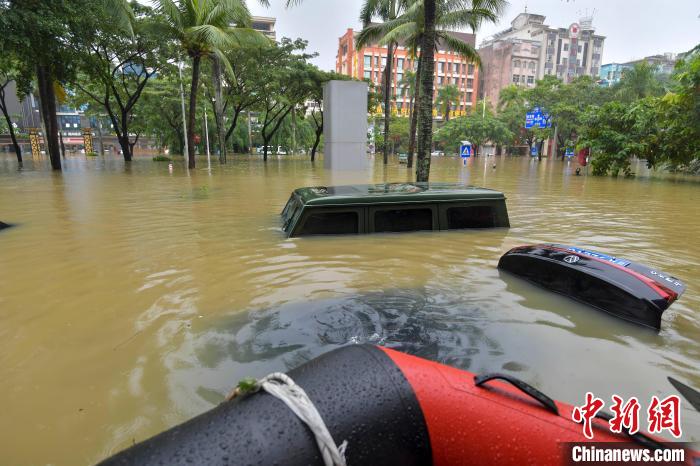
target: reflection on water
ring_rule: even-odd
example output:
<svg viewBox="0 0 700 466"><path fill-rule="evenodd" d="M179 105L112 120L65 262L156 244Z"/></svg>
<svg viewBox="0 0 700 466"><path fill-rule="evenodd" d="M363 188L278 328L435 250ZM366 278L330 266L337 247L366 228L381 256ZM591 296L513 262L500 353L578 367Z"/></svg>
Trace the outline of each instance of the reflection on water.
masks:
<svg viewBox="0 0 700 466"><path fill-rule="evenodd" d="M693 237L700 228L700 184L694 178L649 176L641 164L635 171L645 176L634 180L575 176L573 163L525 158L470 160L466 168L455 158L437 158L430 175L437 181L460 181L505 191L512 228L480 231L285 239L278 229L278 214L294 187L359 182L411 181L405 166L374 164L371 174L334 176L304 160L240 158L223 167L187 172L177 161L171 172L166 165L137 159L128 170L118 158L66 159L64 174L51 174L44 160L28 160L20 173L11 158L0 158L0 221L18 225L0 232L0 363L3 368L0 464L87 464L214 406L240 378L291 368L339 345L368 342L381 344L476 372L500 370L513 373L558 399L580 403L586 390L608 400L613 393L644 399L673 392L666 375L700 388L699 308L700 250ZM509 247L532 242L570 243L656 266L686 281L689 290L665 314L658 334L555 295L495 269L498 259ZM683 424L686 440L700 440L700 416L684 403Z"/></svg>

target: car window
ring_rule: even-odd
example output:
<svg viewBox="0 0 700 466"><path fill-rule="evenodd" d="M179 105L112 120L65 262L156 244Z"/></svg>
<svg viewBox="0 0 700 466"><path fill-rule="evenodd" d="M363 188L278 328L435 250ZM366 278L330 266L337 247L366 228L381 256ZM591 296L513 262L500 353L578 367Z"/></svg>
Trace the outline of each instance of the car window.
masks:
<svg viewBox="0 0 700 466"><path fill-rule="evenodd" d="M419 208L417 209L384 209L375 211L374 216L374 232L403 232L408 231L433 230L433 213L431 208Z"/></svg>
<svg viewBox="0 0 700 466"><path fill-rule="evenodd" d="M357 212L353 211L339 212L313 213L308 216L298 234L299 236L312 235L345 234L355 234L359 232L359 217Z"/></svg>
<svg viewBox="0 0 700 466"><path fill-rule="evenodd" d="M495 227L495 213L492 206L460 206L458 207L450 207L446 210L448 229L486 228Z"/></svg>

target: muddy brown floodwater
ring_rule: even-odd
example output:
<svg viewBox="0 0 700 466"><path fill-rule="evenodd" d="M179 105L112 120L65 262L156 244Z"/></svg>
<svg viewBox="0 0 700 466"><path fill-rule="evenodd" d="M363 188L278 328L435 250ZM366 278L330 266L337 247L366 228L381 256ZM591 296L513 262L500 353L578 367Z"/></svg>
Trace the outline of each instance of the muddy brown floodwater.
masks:
<svg viewBox="0 0 700 466"><path fill-rule="evenodd" d="M506 192L512 228L498 230L285 239L278 229L278 214L294 187L341 182L305 160L271 160L265 165L258 158L236 157L230 164L188 174L177 161L171 171L167 164L139 158L128 168L117 158L68 157L64 174L51 174L43 160L29 160L19 173L11 156L0 156L0 220L17 226L0 231L0 443L0 465L89 464L214 406L240 378L291 368L330 349L355 342L376 342L473 371L506 371L529 382L556 399L580 404L587 390L608 401L613 393L639 397L645 410L650 396L675 393L665 378L670 375L700 389L700 243L700 179L649 174L642 164L635 165L636 180L574 176L574 163L526 158L471 160L465 168L457 158L434 159L431 179L487 186ZM686 281L689 289L664 315L658 335L497 272L497 260L509 247L532 242L571 243L658 267ZM371 172L355 182L409 181L410 174L394 160L385 173L377 160ZM685 441L700 441L700 416L683 400L682 421Z"/></svg>

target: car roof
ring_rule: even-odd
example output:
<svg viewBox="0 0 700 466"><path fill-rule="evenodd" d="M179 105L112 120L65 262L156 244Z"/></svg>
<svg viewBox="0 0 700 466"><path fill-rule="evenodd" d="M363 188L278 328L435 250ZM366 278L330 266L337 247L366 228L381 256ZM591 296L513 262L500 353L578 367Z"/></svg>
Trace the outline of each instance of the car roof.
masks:
<svg viewBox="0 0 700 466"><path fill-rule="evenodd" d="M453 201L483 199L505 199L503 193L490 189L464 185L459 183L449 183L437 182L423 183L411 182L409 183L393 183L308 187L298 188L294 192L304 205L312 206L323 205L379 203L414 202L441 201Z"/></svg>

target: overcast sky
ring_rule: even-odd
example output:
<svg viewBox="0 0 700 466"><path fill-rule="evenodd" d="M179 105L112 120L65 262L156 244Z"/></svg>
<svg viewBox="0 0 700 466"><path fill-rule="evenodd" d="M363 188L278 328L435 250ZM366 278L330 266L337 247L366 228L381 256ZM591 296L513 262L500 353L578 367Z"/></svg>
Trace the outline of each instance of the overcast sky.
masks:
<svg viewBox="0 0 700 466"><path fill-rule="evenodd" d="M597 33L606 36L602 63L627 61L658 53L687 51L700 42L700 0L668 0L664 2L641 0L510 0L510 5L498 25L487 25L477 32L477 44L486 37L508 27L511 20L527 6L528 12L546 15L545 23L551 26L567 27L582 15L593 14L593 24ZM324 70L334 69L339 37L350 27L358 29L360 25L358 18L362 0L304 0L300 6L284 9L284 0L270 0L271 8L262 8L256 0L249 0L248 5L254 15L277 17L277 37L303 38L309 42L309 50L320 54L313 62Z"/></svg>

